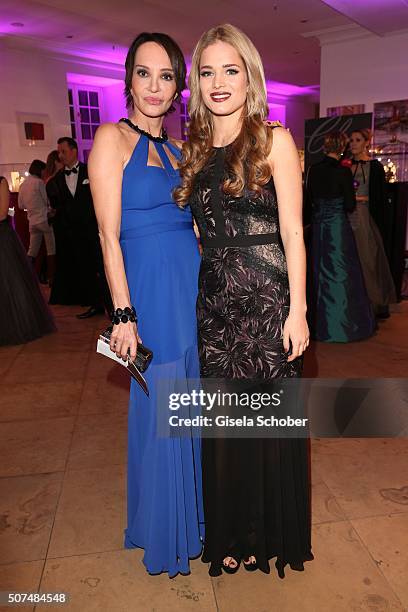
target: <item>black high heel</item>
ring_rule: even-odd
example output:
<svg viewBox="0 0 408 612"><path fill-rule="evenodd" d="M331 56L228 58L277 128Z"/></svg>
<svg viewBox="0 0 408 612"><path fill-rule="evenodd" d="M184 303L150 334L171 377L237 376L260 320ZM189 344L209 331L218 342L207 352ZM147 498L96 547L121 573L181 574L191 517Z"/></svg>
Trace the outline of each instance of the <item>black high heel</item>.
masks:
<svg viewBox="0 0 408 612"><path fill-rule="evenodd" d="M258 568L258 564L256 560L255 561L254 563L252 562L245 563L245 560L243 560L243 565L246 571L251 572L256 571ZM249 560L249 557L248 558Z"/></svg>

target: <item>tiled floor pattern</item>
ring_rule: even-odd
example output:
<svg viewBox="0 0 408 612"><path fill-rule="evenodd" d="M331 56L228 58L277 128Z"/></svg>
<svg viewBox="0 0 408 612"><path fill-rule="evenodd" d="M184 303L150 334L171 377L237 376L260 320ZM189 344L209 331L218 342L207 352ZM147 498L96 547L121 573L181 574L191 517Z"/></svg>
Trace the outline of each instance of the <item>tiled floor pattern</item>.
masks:
<svg viewBox="0 0 408 612"><path fill-rule="evenodd" d="M166 575L148 577L141 562L142 551L122 549L125 518L126 431L128 380L122 369L94 353L96 334L106 325L103 316L82 322L75 319L75 308L54 307L59 333L22 346L0 348L0 591L9 589L25 591L66 591L71 599L66 606L37 606L37 610L152 612L178 611L263 612L350 612L408 611L408 438L386 439L316 439L312 441L313 508L313 549L315 561L307 564L303 573L287 570L285 580L280 580L273 569L269 577L259 572L209 578L206 566L199 559L192 562L192 574L169 579ZM306 357L305 374L311 377L404 377L408 370L408 302L404 302L397 314L381 324L378 334L368 341L345 345L314 344ZM28 606L19 609L34 610Z"/></svg>

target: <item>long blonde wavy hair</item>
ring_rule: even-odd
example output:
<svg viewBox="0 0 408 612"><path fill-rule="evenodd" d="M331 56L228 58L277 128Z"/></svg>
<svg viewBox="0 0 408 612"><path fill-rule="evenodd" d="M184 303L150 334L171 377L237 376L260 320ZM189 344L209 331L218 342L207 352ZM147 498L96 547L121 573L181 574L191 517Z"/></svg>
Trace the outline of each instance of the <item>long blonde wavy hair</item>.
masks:
<svg viewBox="0 0 408 612"><path fill-rule="evenodd" d="M223 192L237 198L241 196L245 187L258 194L264 185L271 179L271 170L267 160L272 144L272 130L267 129L264 122L268 115L267 94L263 66L259 53L249 38L237 28L229 24L224 24L213 28L203 34L197 44L192 57L192 64L189 79L190 98L188 107L190 118L188 130L188 140L183 146L183 154L180 166L181 185L174 190L174 198L179 206L185 206L189 200L197 173L204 167L212 154L213 134L213 115L205 105L200 90L200 61L203 50L217 41L228 43L235 48L241 57L246 68L248 83L247 98L243 109L241 131L230 148L227 160L229 176L223 183Z"/></svg>

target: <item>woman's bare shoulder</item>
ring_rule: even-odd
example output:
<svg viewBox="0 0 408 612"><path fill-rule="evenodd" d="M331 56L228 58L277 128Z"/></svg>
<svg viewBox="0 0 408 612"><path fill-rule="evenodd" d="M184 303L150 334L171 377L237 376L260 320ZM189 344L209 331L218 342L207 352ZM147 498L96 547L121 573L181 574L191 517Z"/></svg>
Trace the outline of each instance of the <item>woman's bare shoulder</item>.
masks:
<svg viewBox="0 0 408 612"><path fill-rule="evenodd" d="M283 126L278 122L272 122L276 124L273 130L273 138L268 158L269 160L278 155L288 152L292 152L292 150L296 148L293 138L289 130Z"/></svg>
<svg viewBox="0 0 408 612"><path fill-rule="evenodd" d="M105 158L114 156L116 159L118 155L124 165L125 165L139 139L139 135L135 133L122 123L104 123L97 129L92 150L93 156L97 155Z"/></svg>
<svg viewBox="0 0 408 612"><path fill-rule="evenodd" d="M99 126L97 130L95 135L95 139L102 141L118 142L122 139L123 135L123 129L119 123L108 122L110 123L104 123Z"/></svg>
<svg viewBox="0 0 408 612"><path fill-rule="evenodd" d="M274 129L272 128L280 127L284 128L284 126L280 121L276 120L275 121L265 120L264 122L265 126Z"/></svg>

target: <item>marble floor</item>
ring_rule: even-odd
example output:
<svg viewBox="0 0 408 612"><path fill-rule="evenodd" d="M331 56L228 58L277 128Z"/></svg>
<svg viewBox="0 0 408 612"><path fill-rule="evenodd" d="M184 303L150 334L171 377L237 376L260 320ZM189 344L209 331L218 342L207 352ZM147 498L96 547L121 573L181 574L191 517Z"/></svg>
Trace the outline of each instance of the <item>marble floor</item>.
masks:
<svg viewBox="0 0 408 612"><path fill-rule="evenodd" d="M126 431L128 382L125 371L94 352L96 336L106 323L102 316L84 322L75 319L76 308L54 307L59 333L22 346L0 348L0 591L69 592L70 602L65 606L47 606L47 610L149 612L182 611L257 612L408 611L408 439L314 439L312 443L313 514L313 550L315 558L302 573L287 570L284 581L273 570L269 576L256 572L252 575L241 570L238 574L211 579L200 559L193 561L191 576L148 576L141 563L142 551L122 549L125 514ZM310 377L406 377L408 369L408 302L402 303L400 311L381 324L377 335L368 341L345 345L314 344L306 357L305 372Z"/></svg>

